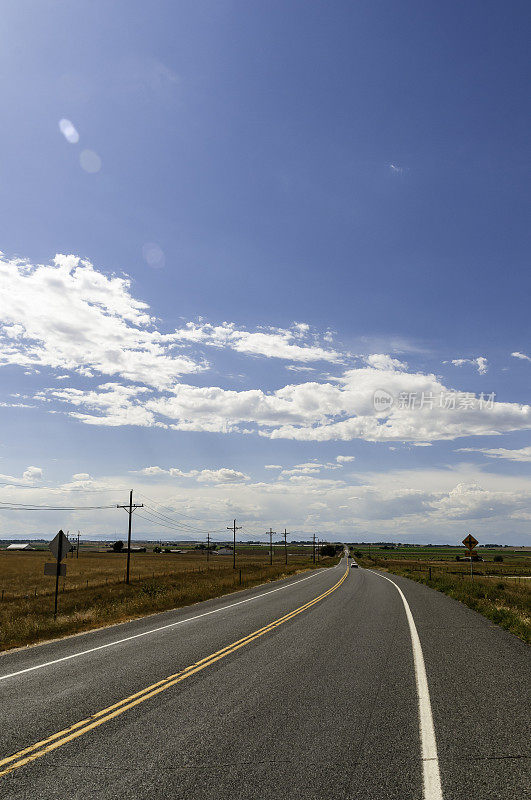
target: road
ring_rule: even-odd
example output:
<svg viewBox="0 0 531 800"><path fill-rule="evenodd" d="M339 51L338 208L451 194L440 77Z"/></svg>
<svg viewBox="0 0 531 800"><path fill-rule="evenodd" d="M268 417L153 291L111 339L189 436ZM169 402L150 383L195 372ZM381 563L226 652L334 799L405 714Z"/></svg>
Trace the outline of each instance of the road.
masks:
<svg viewBox="0 0 531 800"><path fill-rule="evenodd" d="M0 656L0 796L9 800L35 800L91 798L121 800L269 798L409 800L491 800L524 798L529 790L529 649L519 640L448 597L396 575L387 578L365 569L345 570L345 558L338 567L288 579L196 605ZM429 692L419 684L419 653L414 651L406 604L418 639ZM424 760L428 720L432 719L437 751ZM426 770L440 778L440 788L430 783Z"/></svg>

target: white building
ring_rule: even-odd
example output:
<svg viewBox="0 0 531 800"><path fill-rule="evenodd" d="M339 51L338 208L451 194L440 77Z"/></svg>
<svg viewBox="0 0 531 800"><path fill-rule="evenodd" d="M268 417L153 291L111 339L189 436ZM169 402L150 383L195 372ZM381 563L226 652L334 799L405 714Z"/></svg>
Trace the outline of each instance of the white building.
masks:
<svg viewBox="0 0 531 800"><path fill-rule="evenodd" d="M8 550L25 551L33 550L34 549L30 544L26 543L13 543L9 545L8 545L6 549Z"/></svg>

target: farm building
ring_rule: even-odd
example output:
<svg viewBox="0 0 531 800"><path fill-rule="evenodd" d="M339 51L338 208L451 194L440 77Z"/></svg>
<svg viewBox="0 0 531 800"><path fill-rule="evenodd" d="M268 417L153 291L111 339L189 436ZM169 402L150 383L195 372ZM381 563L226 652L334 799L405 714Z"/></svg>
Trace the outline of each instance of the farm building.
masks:
<svg viewBox="0 0 531 800"><path fill-rule="evenodd" d="M30 544L26 543L13 543L8 545L6 549L12 551L14 550L19 551L29 551L34 549Z"/></svg>

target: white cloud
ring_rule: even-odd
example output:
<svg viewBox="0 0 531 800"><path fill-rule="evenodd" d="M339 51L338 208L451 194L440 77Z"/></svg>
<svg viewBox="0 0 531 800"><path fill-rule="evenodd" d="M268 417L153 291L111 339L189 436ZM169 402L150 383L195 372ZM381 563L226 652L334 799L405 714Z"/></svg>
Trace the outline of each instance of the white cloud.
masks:
<svg viewBox="0 0 531 800"><path fill-rule="evenodd" d="M218 484L235 483L240 483L249 480L249 476L239 471L229 468L194 470L186 472L176 468L164 469L158 466L150 466L136 471L140 474L146 476L169 476L173 478L190 478L195 480L200 483L214 483Z"/></svg>
<svg viewBox="0 0 531 800"><path fill-rule="evenodd" d="M531 357L523 353L519 352L514 352L510 354L512 355L510 356L517 358L521 360L531 361Z"/></svg>
<svg viewBox="0 0 531 800"><path fill-rule="evenodd" d="M478 357L473 359L463 358L455 359L450 362L455 366L461 366L470 365L474 366L477 370L479 374L486 374L488 371L488 360L484 357Z"/></svg>
<svg viewBox="0 0 531 800"><path fill-rule="evenodd" d="M32 482L42 480L43 476L43 471L41 468L33 466L28 466L23 473L22 477L23 481Z"/></svg>
<svg viewBox="0 0 531 800"><path fill-rule="evenodd" d="M207 346L259 357L296 360L301 367L318 360L344 364L347 355L330 348L305 323L297 322L287 329L269 327L248 331L227 322L215 326L201 320L169 333L159 331L146 303L134 299L127 277L107 276L76 256L57 256L52 265L32 265L21 261L0 259L0 365L16 364L29 371L44 366L61 372L57 377L64 381L64 369L85 380L113 376L113 380L96 387L62 386L41 389L34 396L53 414L62 406L73 417L86 424L101 426L131 425L184 431L237 432L304 441L349 441L357 438L369 441L403 441L429 445L431 441L528 429L531 424L530 406L497 402L481 407L464 404L465 394L452 408L438 403L438 397L457 394L443 385L435 375L411 371L406 363L378 351L364 357L364 366L345 370L340 377L289 384L271 391L256 387L238 391L214 385L198 386L179 382L183 375L201 373L207 366L201 358L182 350ZM389 408L375 410L373 400L376 391L385 391L395 400ZM431 405L412 407L400 400L405 395L436 398ZM468 360L480 371L487 368L485 357Z"/></svg>
<svg viewBox="0 0 531 800"><path fill-rule="evenodd" d="M501 459L518 462L531 462L531 446L518 449L496 448L491 449L479 448L460 448L455 452L477 452L494 459Z"/></svg>
<svg viewBox="0 0 531 800"><path fill-rule="evenodd" d="M322 347L309 333L309 326L302 323L295 323L291 330L271 327L253 332L236 328L234 323L224 322L217 326L203 322L198 323L188 322L184 328L178 329L169 337L173 341L183 341L197 343L217 348L228 348L244 354L304 362L323 361L340 364L344 359L343 355L333 349Z"/></svg>
<svg viewBox="0 0 531 800"><path fill-rule="evenodd" d="M483 471L467 463L455 468L394 470L386 472L371 472L364 469L350 476L348 481L331 478L342 473L271 475L271 481L256 481L230 467L186 471L178 468L147 467L133 475L103 475L85 480L86 473L76 473L72 480L53 488L28 483L0 487L1 499L8 502L56 503L60 505L94 505L96 488L99 503L113 507L95 514L91 511L62 512L45 516L51 535L59 528L81 529L89 536L112 536L121 517L114 505L127 499L126 489L132 486L140 501L142 492L174 519L174 530L139 518L135 522L135 536L147 534L157 538L190 537L195 525L200 538L208 530L223 529L218 538L223 540L225 528L235 516L243 527L242 537L265 539L264 532L271 526L278 531L288 528L293 538L305 538L324 529L332 539L376 541L449 541L459 545L467 529L482 542L529 544L529 520L531 516L531 488L529 479L521 475L507 475ZM25 537L35 518L25 513L5 515L0 511L0 530L4 535ZM179 528L184 513L186 521L184 529ZM322 463L309 461L309 465Z"/></svg>
<svg viewBox="0 0 531 800"><path fill-rule="evenodd" d="M389 168L392 173L399 174L403 174L404 172L404 168L397 165L391 163L390 165L389 163Z"/></svg>
<svg viewBox="0 0 531 800"><path fill-rule="evenodd" d="M161 389L173 385L181 375L204 370L204 365L181 354L173 355L172 347L154 327L147 305L134 299L130 292L130 281L126 278L105 276L86 261L74 256L57 255L53 265L31 265L22 261L0 259L0 365L15 364L25 367L46 366L57 369L74 371L89 376L96 373L144 383Z"/></svg>
<svg viewBox="0 0 531 800"><path fill-rule="evenodd" d="M355 460L355 456L350 456L338 455L335 460L339 463L344 463L351 462Z"/></svg>
<svg viewBox="0 0 531 800"><path fill-rule="evenodd" d="M37 399L58 400L84 408L72 414L84 422L103 425L136 424L146 426L165 426L178 430L194 430L222 432L253 431L248 425L254 424L259 434L273 439L282 438L304 441L321 441L362 439L372 442L390 440L424 443L473 435L496 435L508 431L529 429L531 425L531 407L517 403L483 402L470 393L456 393L444 386L434 375L365 367L346 371L333 383L309 382L285 386L271 393L258 389L240 391L226 390L216 386L202 387L180 384L163 394L151 392L146 388L106 384L98 390L52 389L37 395ZM386 411L374 409L373 398L376 391L384 389L396 400ZM403 396L416 398L416 405L400 404ZM420 407L420 399L431 398L431 403Z"/></svg>
<svg viewBox="0 0 531 800"><path fill-rule="evenodd" d="M367 364L375 369L382 370L403 370L407 368L407 364L400 361L386 354L376 354L376 353L365 357L364 360Z"/></svg>
<svg viewBox="0 0 531 800"><path fill-rule="evenodd" d="M14 484L15 485L32 485L42 480L43 476L43 471L41 468L33 466L28 466L24 471L21 478L8 475L0 474L0 481Z"/></svg>
<svg viewBox="0 0 531 800"><path fill-rule="evenodd" d="M69 412L71 416L86 424L112 426L132 425L144 427L168 427L165 423L156 420L155 415L144 407L144 394L152 392L148 387L125 386L115 383L99 385L98 390L82 390L73 388L57 389L48 389L36 395L36 398L49 403L51 398L62 401L71 406L84 408L83 412L73 411ZM96 413L85 413L88 411Z"/></svg>

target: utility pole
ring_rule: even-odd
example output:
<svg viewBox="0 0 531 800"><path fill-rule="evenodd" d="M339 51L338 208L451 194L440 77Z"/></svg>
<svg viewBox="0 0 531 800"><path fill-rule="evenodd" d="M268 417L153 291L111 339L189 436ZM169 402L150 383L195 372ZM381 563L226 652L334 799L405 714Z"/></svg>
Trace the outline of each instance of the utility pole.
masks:
<svg viewBox="0 0 531 800"><path fill-rule="evenodd" d="M236 519L233 520L233 526L227 526L227 530L233 530L233 569L236 570L236 531L241 530L242 526L236 526Z"/></svg>
<svg viewBox="0 0 531 800"><path fill-rule="evenodd" d="M130 584L130 560L131 540L131 536L132 514L135 509L143 507L143 504L133 504L133 490L130 490L130 497L128 505L117 505L117 508L121 508L125 509L129 516L128 523L128 531L127 554L126 579L126 584Z"/></svg>
<svg viewBox="0 0 531 800"><path fill-rule="evenodd" d="M284 534L285 556L285 563L287 566L288 561L287 542L287 531L285 527Z"/></svg>
<svg viewBox="0 0 531 800"><path fill-rule="evenodd" d="M270 539L270 565L274 564L273 563L273 551L272 536L277 532L273 532L271 526L270 529L267 533L269 533Z"/></svg>
<svg viewBox="0 0 531 800"><path fill-rule="evenodd" d="M77 546L76 557L78 560L79 556L80 538L80 532L78 529L77 538Z"/></svg>
<svg viewBox="0 0 531 800"><path fill-rule="evenodd" d="M315 539L315 534L313 534L313 542L312 546L313 550L313 562L315 565L316 560L316 556Z"/></svg>
<svg viewBox="0 0 531 800"><path fill-rule="evenodd" d="M319 562L320 557L319 546L319 537L317 540L317 561Z"/></svg>
<svg viewBox="0 0 531 800"><path fill-rule="evenodd" d="M208 531L207 536L207 564L208 564L210 556L210 535Z"/></svg>

